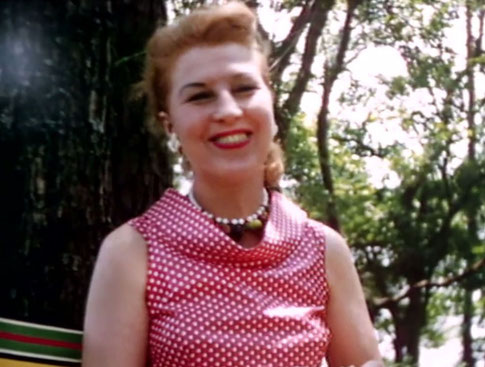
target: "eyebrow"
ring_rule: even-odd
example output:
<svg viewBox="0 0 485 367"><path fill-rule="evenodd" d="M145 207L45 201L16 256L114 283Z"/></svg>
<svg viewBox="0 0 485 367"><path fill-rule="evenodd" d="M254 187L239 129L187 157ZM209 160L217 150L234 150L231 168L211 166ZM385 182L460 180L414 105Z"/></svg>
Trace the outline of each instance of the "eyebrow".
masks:
<svg viewBox="0 0 485 367"><path fill-rule="evenodd" d="M198 88L207 86L206 85L205 83L197 82L192 82L194 83L189 83L185 85L181 88L179 92L179 97L185 89L190 88L198 87Z"/></svg>
<svg viewBox="0 0 485 367"><path fill-rule="evenodd" d="M194 82L186 84L180 89L179 93L179 97L185 89L190 88L201 88L206 87L206 84L202 82ZM237 73L229 77L233 80L246 79L253 79L251 75L252 74L244 73Z"/></svg>

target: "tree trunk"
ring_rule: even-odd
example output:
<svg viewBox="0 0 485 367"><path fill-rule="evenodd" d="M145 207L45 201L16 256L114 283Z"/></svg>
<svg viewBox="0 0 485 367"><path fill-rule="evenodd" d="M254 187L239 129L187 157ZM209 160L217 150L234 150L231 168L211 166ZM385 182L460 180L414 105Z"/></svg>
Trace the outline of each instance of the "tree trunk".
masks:
<svg viewBox="0 0 485 367"><path fill-rule="evenodd" d="M352 22L356 8L362 1L348 1L348 5L345 22L342 30L340 42L335 60L333 64L325 64L322 102L317 121L317 137L321 170L323 182L328 194L327 212L328 224L337 231L340 231L340 224L336 204L331 166L330 150L328 144L328 135L330 127L328 116L330 97L333 86L339 74L344 69L345 57L349 45L352 29Z"/></svg>
<svg viewBox="0 0 485 367"><path fill-rule="evenodd" d="M279 126L279 131L278 135L284 147L287 137L288 131L290 126L291 118L298 112L303 94L306 90L309 81L312 75L311 69L316 53L319 39L321 35L326 22L328 12L334 6L334 1L315 1L311 9L310 24L305 42L305 48L303 53L301 66L295 81L294 85L291 90L280 111L277 110L277 119Z"/></svg>
<svg viewBox="0 0 485 367"><path fill-rule="evenodd" d="M470 290L466 289L464 293L463 308L462 340L463 352L462 361L466 367L475 367L475 359L473 355L473 341L471 333L471 330L474 313L474 309L472 299L472 293Z"/></svg>
<svg viewBox="0 0 485 367"><path fill-rule="evenodd" d="M419 360L419 356L420 334L422 329L426 322L426 309L427 303L423 288L416 288L409 294L409 305L398 307L391 311L396 333L394 341L395 357L395 362L403 362L405 357L411 358L412 363L417 364Z"/></svg>
<svg viewBox="0 0 485 367"><path fill-rule="evenodd" d="M0 277L5 280L0 289L0 316L68 327L81 328L88 283L100 241L113 228L139 213L158 197L171 182L172 173L166 152L150 137L144 124L144 109L140 103L130 107L128 100L132 84L139 78L143 57L129 58L140 52L157 19L165 16L164 4L155 6L156 1L77 2L31 1L29 6L17 1L3 1L0 16L1 44L5 46L0 55L0 152L3 158L0 167L0 198L5 216L0 222L2 241L0 248Z"/></svg>
<svg viewBox="0 0 485 367"><path fill-rule="evenodd" d="M471 61L475 54L475 40L472 31L473 4L470 0L466 0L466 19L467 51L467 80L468 102L467 111L468 133L469 137L468 142L468 159L471 164L476 164L476 148L477 134L475 122L475 93L475 84L474 67ZM463 349L462 361L466 367L475 367L475 360L473 354L473 339L471 334L471 330L474 313L474 309L472 299L472 289L466 288L464 292L463 307L462 341ZM474 205L470 205L467 211L467 229L469 238L472 243L478 242L478 233L477 216L478 208ZM473 254L467 254L466 259L469 264L473 261Z"/></svg>
<svg viewBox="0 0 485 367"><path fill-rule="evenodd" d="M271 57L273 61L271 67L273 83L279 93L282 80L282 75L284 71L290 63L290 59L294 52L297 44L308 22L310 21L312 13L313 5L316 0L305 0L301 10L298 16L295 20L286 38L281 42L279 46L274 48Z"/></svg>

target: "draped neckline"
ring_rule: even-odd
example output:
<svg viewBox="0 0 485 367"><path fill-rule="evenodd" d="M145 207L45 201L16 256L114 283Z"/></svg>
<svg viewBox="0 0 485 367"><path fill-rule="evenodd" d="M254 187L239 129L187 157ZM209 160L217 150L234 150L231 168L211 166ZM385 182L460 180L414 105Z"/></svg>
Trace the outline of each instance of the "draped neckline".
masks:
<svg viewBox="0 0 485 367"><path fill-rule="evenodd" d="M261 239L257 245L249 248L242 246L230 237L204 213L190 202L188 198L174 189L168 189L150 210L157 212L160 222L151 227L160 232L160 241L162 241L172 249L190 257L195 257L211 261L253 266L264 265L282 260L291 254L301 240L303 233L306 213L279 192L271 191L270 196L270 214Z"/></svg>

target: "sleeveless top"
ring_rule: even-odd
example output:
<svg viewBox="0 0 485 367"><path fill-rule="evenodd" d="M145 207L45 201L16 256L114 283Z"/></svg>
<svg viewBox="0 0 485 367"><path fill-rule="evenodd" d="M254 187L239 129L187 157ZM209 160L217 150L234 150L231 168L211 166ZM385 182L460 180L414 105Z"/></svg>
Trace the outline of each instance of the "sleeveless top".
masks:
<svg viewBox="0 0 485 367"><path fill-rule="evenodd" d="M184 196L170 188L155 204L142 215L127 222L142 235L146 242L148 251L148 267L146 291L146 302L149 315L148 366L163 367L320 367L331 337L326 320L326 310L329 293L325 271L325 246L323 225L307 218L306 213L278 192L271 192L270 215L265 227L262 241L254 248L244 248L235 242Z"/></svg>

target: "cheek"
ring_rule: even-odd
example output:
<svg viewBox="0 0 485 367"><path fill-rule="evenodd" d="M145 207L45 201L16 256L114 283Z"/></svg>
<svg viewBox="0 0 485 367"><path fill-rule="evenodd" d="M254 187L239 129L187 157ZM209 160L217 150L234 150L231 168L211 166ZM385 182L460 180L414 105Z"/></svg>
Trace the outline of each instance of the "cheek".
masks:
<svg viewBox="0 0 485 367"><path fill-rule="evenodd" d="M269 90L261 90L251 99L246 107L251 110L252 110L254 114L259 114L257 115L265 116L267 121L269 118L273 119L273 101Z"/></svg>
<svg viewBox="0 0 485 367"><path fill-rule="evenodd" d="M272 119L274 119L273 102L271 91L267 88L261 97L261 105L264 110L270 115Z"/></svg>
<svg viewBox="0 0 485 367"><path fill-rule="evenodd" d="M258 119L266 126L263 127L267 127L273 129L273 124L275 127L275 123L273 107L271 103L271 99L267 99L264 103L259 104L255 110L255 115L256 113Z"/></svg>
<svg viewBox="0 0 485 367"><path fill-rule="evenodd" d="M181 141L182 145L190 145L193 141L198 140L205 139L205 135L207 131L206 125L203 118L201 111L193 111L190 109L185 109L178 111L179 113L175 116L173 121L174 131ZM190 149L190 146L187 146L186 149Z"/></svg>

